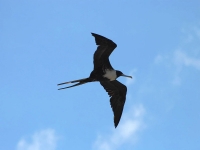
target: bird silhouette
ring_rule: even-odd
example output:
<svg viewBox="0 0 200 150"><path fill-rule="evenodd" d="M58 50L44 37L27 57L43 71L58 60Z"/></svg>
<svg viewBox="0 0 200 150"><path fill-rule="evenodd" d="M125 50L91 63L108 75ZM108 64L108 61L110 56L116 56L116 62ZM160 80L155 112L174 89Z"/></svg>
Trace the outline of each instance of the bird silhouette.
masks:
<svg viewBox="0 0 200 150"><path fill-rule="evenodd" d="M73 87L84 84L86 83L99 81L100 83L104 88L110 97L110 102L114 115L114 122L115 128L117 127L121 118L126 98L127 88L127 87L118 81L116 79L121 76L132 78L133 77L124 74L120 71L119 70L115 70L110 63L109 58L110 55L117 46L113 41L103 36L94 33L90 33L94 36L96 44L98 46L94 54L93 59L94 68L89 77L87 78L65 82L58 84L59 85L74 83L76 83L76 84L66 87L57 89L60 90Z"/></svg>

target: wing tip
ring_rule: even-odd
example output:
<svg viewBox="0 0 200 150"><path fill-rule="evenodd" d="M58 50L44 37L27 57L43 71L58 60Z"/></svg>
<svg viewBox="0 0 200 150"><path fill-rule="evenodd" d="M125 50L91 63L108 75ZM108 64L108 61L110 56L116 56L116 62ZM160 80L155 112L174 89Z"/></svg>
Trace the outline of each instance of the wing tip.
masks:
<svg viewBox="0 0 200 150"><path fill-rule="evenodd" d="M91 32L92 36L94 36L96 38L101 38L108 39L109 41L109 39L101 35Z"/></svg>
<svg viewBox="0 0 200 150"><path fill-rule="evenodd" d="M96 45L109 45L115 48L117 47L117 44L115 43L111 40L101 35L91 32L92 36L96 37L95 38Z"/></svg>
<svg viewBox="0 0 200 150"><path fill-rule="evenodd" d="M121 116L120 118L117 118L115 115L114 118L114 125L116 129L118 125L119 124Z"/></svg>
<svg viewBox="0 0 200 150"><path fill-rule="evenodd" d="M92 36L95 36L95 33L91 32Z"/></svg>

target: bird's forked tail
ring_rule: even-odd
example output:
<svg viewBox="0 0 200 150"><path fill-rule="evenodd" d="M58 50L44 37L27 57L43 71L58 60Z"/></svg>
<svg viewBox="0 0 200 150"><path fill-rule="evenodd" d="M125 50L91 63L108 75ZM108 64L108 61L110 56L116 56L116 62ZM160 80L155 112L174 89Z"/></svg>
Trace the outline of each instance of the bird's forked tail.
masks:
<svg viewBox="0 0 200 150"><path fill-rule="evenodd" d="M60 85L72 83L75 83L77 84L74 84L74 85L62 88L57 89L60 90L73 87L84 84L92 81L91 80L90 78L84 78L82 79L77 80L66 82L64 82L57 85L59 86ZM80 82L78 83L75 82Z"/></svg>

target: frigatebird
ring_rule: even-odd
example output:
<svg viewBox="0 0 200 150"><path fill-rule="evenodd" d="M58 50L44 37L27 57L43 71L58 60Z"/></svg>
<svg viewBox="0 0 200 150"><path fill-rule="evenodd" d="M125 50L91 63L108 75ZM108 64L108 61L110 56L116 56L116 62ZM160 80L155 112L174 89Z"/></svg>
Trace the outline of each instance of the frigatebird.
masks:
<svg viewBox="0 0 200 150"><path fill-rule="evenodd" d="M127 87L118 81L116 79L121 76L132 78L131 76L128 76L124 74L120 71L116 70L112 67L110 63L109 58L110 55L117 46L113 41L103 36L94 33L90 33L93 35L95 39L96 45L98 45L97 49L94 54L93 59L94 68L89 77L77 80L61 83L57 85L60 85L72 83L76 83L74 85L58 89L59 90L69 88L83 84L90 82L92 82L99 81L100 83L104 88L110 97L110 104L112 108L114 115L114 122L115 128L117 127L121 117L123 110L126 98Z"/></svg>

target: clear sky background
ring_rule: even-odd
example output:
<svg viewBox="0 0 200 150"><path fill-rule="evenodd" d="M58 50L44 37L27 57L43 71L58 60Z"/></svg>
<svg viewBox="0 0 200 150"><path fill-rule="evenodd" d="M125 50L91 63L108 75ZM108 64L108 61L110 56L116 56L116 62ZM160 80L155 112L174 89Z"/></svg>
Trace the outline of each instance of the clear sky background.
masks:
<svg viewBox="0 0 200 150"><path fill-rule="evenodd" d="M0 0L0 130L0 150L7 150L200 150L200 0L158 0L144 1L134 0L130 1L88 0L81 1L77 0L70 1L66 0L36 0L32 1L28 0ZM92 83L61 91L57 90L57 83L88 77L93 68L93 54L96 49L94 38L91 36L91 32L97 33L113 40L118 46L112 54L110 60L114 68L120 70L125 74L132 75L132 80L121 77L117 79L128 87L127 97L122 117L118 127L114 129L113 115L107 94L98 82Z"/></svg>

